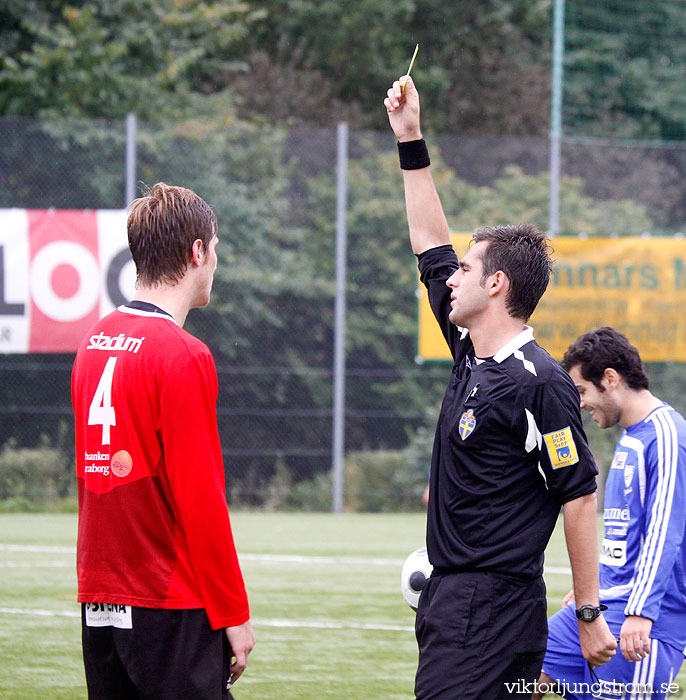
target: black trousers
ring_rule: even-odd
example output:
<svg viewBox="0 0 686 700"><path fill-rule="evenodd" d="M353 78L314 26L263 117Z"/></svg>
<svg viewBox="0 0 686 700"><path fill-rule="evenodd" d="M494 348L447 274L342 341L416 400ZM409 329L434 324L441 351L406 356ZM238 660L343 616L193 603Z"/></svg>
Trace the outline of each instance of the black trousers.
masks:
<svg viewBox="0 0 686 700"><path fill-rule="evenodd" d="M539 678L547 640L547 612L545 584L541 578L529 581L488 572L469 572L430 576L420 597L416 621L416 635L419 647L419 661L415 685L416 700L498 700L515 697L531 698L531 683Z"/></svg>
<svg viewBox="0 0 686 700"><path fill-rule="evenodd" d="M87 627L85 620L85 606L82 606L82 631L83 651L89 700L230 700L231 696L227 688L231 651L224 630L212 630L204 609L178 610L162 610L132 607L132 629L121 629L113 627Z"/></svg>

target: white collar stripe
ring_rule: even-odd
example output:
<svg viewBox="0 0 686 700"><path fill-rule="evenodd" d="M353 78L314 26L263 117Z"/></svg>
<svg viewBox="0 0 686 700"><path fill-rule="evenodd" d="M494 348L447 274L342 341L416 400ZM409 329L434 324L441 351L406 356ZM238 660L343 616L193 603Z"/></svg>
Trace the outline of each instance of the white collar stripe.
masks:
<svg viewBox="0 0 686 700"><path fill-rule="evenodd" d="M534 339L533 328L525 324L524 330L517 335L517 336L507 343L494 354L493 359L496 363L501 363L516 351L519 351L522 346Z"/></svg>
<svg viewBox="0 0 686 700"><path fill-rule="evenodd" d="M140 309L136 309L122 305L117 308L117 311L133 315L151 318L158 318L170 321L178 325L175 319L171 316L167 314L152 311L148 311Z"/></svg>

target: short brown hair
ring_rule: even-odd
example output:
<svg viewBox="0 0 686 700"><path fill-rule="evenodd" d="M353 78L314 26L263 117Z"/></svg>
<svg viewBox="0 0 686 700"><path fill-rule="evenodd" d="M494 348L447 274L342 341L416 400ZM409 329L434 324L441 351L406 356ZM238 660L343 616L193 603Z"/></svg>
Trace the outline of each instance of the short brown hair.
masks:
<svg viewBox="0 0 686 700"><path fill-rule="evenodd" d="M506 309L512 317L527 321L535 309L549 282L552 269L551 249L547 235L539 231L532 224L521 224L489 227L478 229L473 236L474 243L485 241L489 244L482 255L482 286L487 277L498 271L504 272L511 284L506 300Z"/></svg>
<svg viewBox="0 0 686 700"><path fill-rule="evenodd" d="M127 226L129 246L136 266L138 283L153 286L160 283L174 284L182 278L190 261L193 242L199 238L206 249L217 230L216 216L210 206L200 197L189 189L157 182L143 197L137 199L130 205Z"/></svg>

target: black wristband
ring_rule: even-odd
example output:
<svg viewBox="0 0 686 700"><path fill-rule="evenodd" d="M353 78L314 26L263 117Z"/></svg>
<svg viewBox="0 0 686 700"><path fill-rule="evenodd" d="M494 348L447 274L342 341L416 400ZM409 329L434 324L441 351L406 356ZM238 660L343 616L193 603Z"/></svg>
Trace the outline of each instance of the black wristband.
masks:
<svg viewBox="0 0 686 700"><path fill-rule="evenodd" d="M406 142L398 142L398 150L401 170L414 170L424 168L430 166L430 160L428 150L424 139L420 139Z"/></svg>

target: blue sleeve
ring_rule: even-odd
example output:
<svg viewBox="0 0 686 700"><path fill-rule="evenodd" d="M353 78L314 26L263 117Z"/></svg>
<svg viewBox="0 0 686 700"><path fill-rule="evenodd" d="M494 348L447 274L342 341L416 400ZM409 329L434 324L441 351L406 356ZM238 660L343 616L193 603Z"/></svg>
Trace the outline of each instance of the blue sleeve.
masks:
<svg viewBox="0 0 686 700"><path fill-rule="evenodd" d="M451 289L446 285L446 281L459 267L458 258L450 244L429 249L417 256L420 275L420 279L427 289L430 306L447 342L454 360L461 360L472 347L467 330L457 327L449 321Z"/></svg>
<svg viewBox="0 0 686 700"><path fill-rule="evenodd" d="M663 597L669 582L677 556L683 543L686 520L686 433L680 436L671 411L660 412L655 415L656 438L647 448L645 457L646 473L643 542L635 567L634 584L625 609L625 615L639 615L653 620L657 619Z"/></svg>

